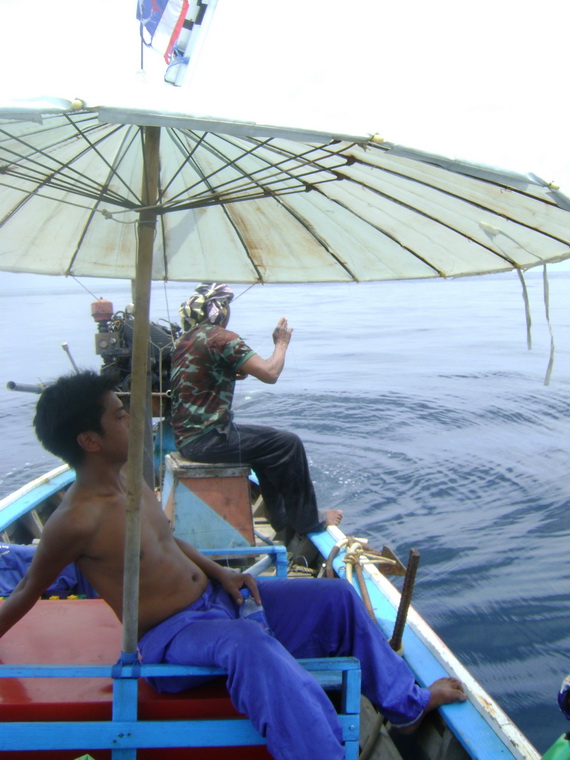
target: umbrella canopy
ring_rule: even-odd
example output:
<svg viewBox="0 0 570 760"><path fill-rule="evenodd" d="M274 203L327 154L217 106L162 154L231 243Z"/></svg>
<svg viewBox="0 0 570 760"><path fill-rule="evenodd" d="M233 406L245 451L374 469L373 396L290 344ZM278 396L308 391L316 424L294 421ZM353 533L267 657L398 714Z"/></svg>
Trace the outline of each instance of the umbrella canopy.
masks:
<svg viewBox="0 0 570 760"><path fill-rule="evenodd" d="M14 109L0 109L0 270L134 279L137 244L135 231L141 210L149 208L143 197L143 176L150 177L143 155L143 126L161 126L156 197L150 207L157 217L152 274L153 280L223 280L233 282L319 282L393 280L412 278L455 277L526 268L570 257L570 199L539 179L442 158L377 140L369 135L347 135L269 126L147 110L106 107L73 110L70 103L38 104L14 114Z"/></svg>

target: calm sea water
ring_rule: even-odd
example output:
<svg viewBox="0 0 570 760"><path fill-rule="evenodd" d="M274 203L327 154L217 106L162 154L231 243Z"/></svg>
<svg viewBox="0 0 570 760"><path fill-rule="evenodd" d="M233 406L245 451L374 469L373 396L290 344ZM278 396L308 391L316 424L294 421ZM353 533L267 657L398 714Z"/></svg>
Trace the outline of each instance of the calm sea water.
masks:
<svg viewBox="0 0 570 760"><path fill-rule="evenodd" d="M541 275L527 274L533 321L533 350L528 351L521 286L515 274L451 281L302 286L257 286L235 301L231 325L263 356L272 352L271 332L279 317L285 314L295 330L284 373L276 386L265 386L251 378L237 385L236 418L294 429L305 440L320 504L345 510L344 530L368 537L374 547L389 543L405 560L411 547L421 550L421 564L413 604L542 752L569 726L557 708L555 693L570 667L570 489L568 477L570 458L570 272L552 271L550 277L550 314L556 349L551 384L543 386L552 339L546 322ZM5 390L7 380L31 383L49 380L72 368L61 344L66 341L78 366L98 368L90 309L92 296L73 280L0 274L2 375L0 386L0 497L57 462L36 443L31 425L36 397ZM153 292L152 317L177 320L177 306L192 288L178 284ZM128 284L84 280L95 295L108 298L121 310L130 300Z"/></svg>

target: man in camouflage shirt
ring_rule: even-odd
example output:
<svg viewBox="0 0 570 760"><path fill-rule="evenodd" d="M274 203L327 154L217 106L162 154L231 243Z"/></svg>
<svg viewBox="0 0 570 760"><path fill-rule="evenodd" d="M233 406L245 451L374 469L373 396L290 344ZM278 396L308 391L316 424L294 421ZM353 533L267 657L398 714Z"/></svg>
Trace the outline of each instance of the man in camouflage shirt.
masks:
<svg viewBox="0 0 570 760"><path fill-rule="evenodd" d="M280 319L273 333L274 350L270 358L264 359L257 354L236 333L226 329L230 314L229 304L234 294L225 284L201 284L182 306L180 312L185 332L176 345L172 362L172 420L176 446L183 456L192 461L247 464L256 473L272 527L278 532L289 527L301 534L322 529L327 525L338 524L342 518L341 510L329 510L319 515L304 446L298 435L264 426L234 424L231 408L236 380L252 375L263 382L273 384L277 381L284 367L286 352L293 332L284 317Z"/></svg>

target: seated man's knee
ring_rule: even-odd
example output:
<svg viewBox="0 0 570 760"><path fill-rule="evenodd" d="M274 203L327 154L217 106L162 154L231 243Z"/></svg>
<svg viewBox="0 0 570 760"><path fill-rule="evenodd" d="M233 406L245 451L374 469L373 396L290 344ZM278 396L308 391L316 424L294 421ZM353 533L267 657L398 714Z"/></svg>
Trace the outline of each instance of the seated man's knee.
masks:
<svg viewBox="0 0 570 760"><path fill-rule="evenodd" d="M345 579L338 578L328 579L323 578L309 581L321 607L326 606L338 611L343 608L348 609L352 609L356 605L362 605L361 600L353 586Z"/></svg>
<svg viewBox="0 0 570 760"><path fill-rule="evenodd" d="M254 656L261 650L276 643L274 638L264 630L259 623L249 620L238 619L226 630L228 650L235 649L238 656L246 656L250 653Z"/></svg>
<svg viewBox="0 0 570 760"><path fill-rule="evenodd" d="M297 434L290 431L280 431L282 438L283 443L288 445L292 451L300 450L304 450L304 445L301 439Z"/></svg>

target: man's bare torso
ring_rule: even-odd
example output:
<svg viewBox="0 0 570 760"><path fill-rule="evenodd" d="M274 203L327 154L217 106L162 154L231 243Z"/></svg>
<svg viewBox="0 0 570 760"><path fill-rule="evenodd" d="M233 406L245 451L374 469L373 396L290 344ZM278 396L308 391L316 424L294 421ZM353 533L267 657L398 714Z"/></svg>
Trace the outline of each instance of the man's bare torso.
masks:
<svg viewBox="0 0 570 760"><path fill-rule="evenodd" d="M68 525L76 523L82 536L78 543L79 551L76 561L78 567L97 592L122 620L123 588L123 559L125 539L125 519L126 499L124 481L119 488L92 488L75 484L48 523L50 529L44 539L64 521ZM169 523L154 495L147 486L143 486L141 505L141 539L139 607L139 636L197 599L204 591L208 582L206 575L182 550L172 535Z"/></svg>

